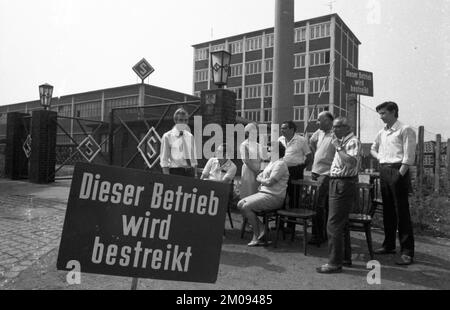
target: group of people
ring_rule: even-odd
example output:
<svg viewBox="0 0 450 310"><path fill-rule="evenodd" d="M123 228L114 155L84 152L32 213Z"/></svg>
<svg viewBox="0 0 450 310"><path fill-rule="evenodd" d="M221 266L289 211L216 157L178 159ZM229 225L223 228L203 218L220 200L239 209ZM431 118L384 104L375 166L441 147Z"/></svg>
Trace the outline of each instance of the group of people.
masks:
<svg viewBox="0 0 450 310"><path fill-rule="evenodd" d="M238 208L247 219L253 230L253 236L247 246L256 246L265 244L263 225L256 214L261 211L276 210L284 207L295 208L296 198L290 181L303 179L305 167L312 163L311 178L318 183L318 196L311 243L318 244L328 241L329 258L328 263L317 268L317 272L326 274L341 272L343 267L352 265L349 231L347 227L349 215L357 193L358 179L361 163L362 149L360 140L353 133L347 118L343 117L334 118L332 113L325 111L318 115L319 129L308 139L296 133L296 124L289 120L281 125L281 137L276 141L269 143L269 150L264 150L256 138L258 129L256 124L250 123L245 128L246 139L240 146L242 166ZM408 195L410 188L409 167L415 164L416 133L408 126L398 121L399 109L395 102L385 102L377 107L377 111L386 125L377 135L371 149L371 154L379 161L385 237L382 247L376 250L376 254L390 254L395 253L397 229L399 236L401 251L396 263L402 265L413 264L414 250L414 238L409 210ZM163 173L197 177L194 140L187 126L188 114L184 109L178 109L174 115L175 127L163 135L161 146L161 165ZM217 148L217 156L209 159L202 172L201 179L229 183L233 182L237 169L236 165L232 162L227 145L223 144ZM270 154L270 162L263 168L263 154Z"/></svg>

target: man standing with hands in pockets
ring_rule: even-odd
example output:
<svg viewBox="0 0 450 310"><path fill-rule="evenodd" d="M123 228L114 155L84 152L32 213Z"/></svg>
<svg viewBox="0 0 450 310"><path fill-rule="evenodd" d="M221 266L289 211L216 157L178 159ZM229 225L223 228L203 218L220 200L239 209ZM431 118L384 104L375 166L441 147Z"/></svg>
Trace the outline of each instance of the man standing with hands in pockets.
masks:
<svg viewBox="0 0 450 310"><path fill-rule="evenodd" d="M383 207L383 215L385 238L383 245L380 249L375 250L375 254L391 254L395 253L397 227L401 250L400 256L395 263L399 265L409 265L413 263L414 251L414 239L409 207L408 197L410 189L410 178L409 167L415 164L416 135L412 128L398 121L399 113L399 109L396 103L392 102L384 102L376 108L382 120L386 125L377 135L371 149L371 155L380 161L380 178Z"/></svg>

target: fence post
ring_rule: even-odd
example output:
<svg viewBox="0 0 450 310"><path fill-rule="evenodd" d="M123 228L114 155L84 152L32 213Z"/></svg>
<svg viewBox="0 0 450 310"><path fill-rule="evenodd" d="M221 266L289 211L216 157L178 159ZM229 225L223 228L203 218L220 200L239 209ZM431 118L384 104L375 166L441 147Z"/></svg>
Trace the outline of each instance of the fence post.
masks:
<svg viewBox="0 0 450 310"><path fill-rule="evenodd" d="M440 167L441 157L441 136L439 133L436 137L435 159L435 163L434 184L434 192L435 194L439 194L440 188Z"/></svg>
<svg viewBox="0 0 450 310"><path fill-rule="evenodd" d="M450 182L450 139L448 139L447 142L447 154L446 158L447 162L447 184L449 184ZM448 191L450 188L447 188Z"/></svg>
<svg viewBox="0 0 450 310"><path fill-rule="evenodd" d="M417 177L418 183L419 197L422 198L423 190L424 170L424 126L419 126L418 150Z"/></svg>

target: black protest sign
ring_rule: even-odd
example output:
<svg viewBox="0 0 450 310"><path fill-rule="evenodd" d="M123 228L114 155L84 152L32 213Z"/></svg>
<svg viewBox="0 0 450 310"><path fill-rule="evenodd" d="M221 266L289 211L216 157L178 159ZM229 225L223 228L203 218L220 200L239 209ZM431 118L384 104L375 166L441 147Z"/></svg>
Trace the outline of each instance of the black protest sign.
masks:
<svg viewBox="0 0 450 310"><path fill-rule="evenodd" d="M371 72L364 71L346 68L345 71L345 87L347 94L357 94L362 95L369 96L373 97L373 73Z"/></svg>
<svg viewBox="0 0 450 310"><path fill-rule="evenodd" d="M156 174L138 170L79 163L75 167L59 250L57 265L58 270L66 270L69 261L78 261L82 272L121 276L182 281L214 283L217 278L226 212L230 188L228 184L206 181L179 176Z"/></svg>

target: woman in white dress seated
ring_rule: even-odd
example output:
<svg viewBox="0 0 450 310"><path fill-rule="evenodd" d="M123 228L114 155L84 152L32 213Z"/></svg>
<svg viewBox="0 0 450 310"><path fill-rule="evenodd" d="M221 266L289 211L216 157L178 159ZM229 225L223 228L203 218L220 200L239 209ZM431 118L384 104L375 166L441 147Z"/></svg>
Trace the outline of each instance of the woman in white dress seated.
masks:
<svg viewBox="0 0 450 310"><path fill-rule="evenodd" d="M258 192L257 193L242 199L238 203L238 208L247 219L253 230L253 237L248 246L255 246L264 244L263 240L264 236L264 230L263 225L256 214L257 212L280 209L283 205L285 199L287 184L289 177L289 171L287 166L283 159L285 152L284 146L278 142L271 142L271 160L267 167L257 177L257 181L261 184Z"/></svg>
<svg viewBox="0 0 450 310"><path fill-rule="evenodd" d="M216 156L209 159L202 173L201 178L203 180L208 180L226 183L231 183L236 175L237 168L235 164L229 159L230 157L226 144L222 144L217 148L216 152Z"/></svg>

